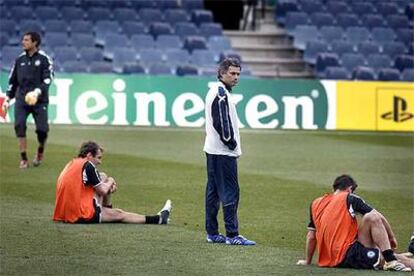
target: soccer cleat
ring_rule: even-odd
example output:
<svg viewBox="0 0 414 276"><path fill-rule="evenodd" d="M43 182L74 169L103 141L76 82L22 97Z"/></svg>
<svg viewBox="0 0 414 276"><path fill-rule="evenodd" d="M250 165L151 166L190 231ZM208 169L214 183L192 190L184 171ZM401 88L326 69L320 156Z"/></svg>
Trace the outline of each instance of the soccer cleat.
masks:
<svg viewBox="0 0 414 276"><path fill-rule="evenodd" d="M226 241L226 237L221 234L213 235L207 234L207 238L206 238L208 243L225 243Z"/></svg>
<svg viewBox="0 0 414 276"><path fill-rule="evenodd" d="M254 241L249 240L242 236L243 235L239 235L232 238L226 237L226 244L229 245L240 245L247 246L256 245L256 242Z"/></svg>
<svg viewBox="0 0 414 276"><path fill-rule="evenodd" d="M394 271L407 272L411 272L412 270L412 269L406 266L402 263L396 260L389 262L385 262L383 269L386 271Z"/></svg>
<svg viewBox="0 0 414 276"><path fill-rule="evenodd" d="M20 169L27 169L29 166L28 160L21 160L19 166Z"/></svg>
<svg viewBox="0 0 414 276"><path fill-rule="evenodd" d="M160 216L160 220L159 224L168 224L170 220L169 217L171 213L172 208L172 204L171 200L168 199L165 204L163 208L162 208L158 214Z"/></svg>
<svg viewBox="0 0 414 276"><path fill-rule="evenodd" d="M32 162L33 166L37 167L38 166L40 165L43 159L43 154L41 153L37 153Z"/></svg>

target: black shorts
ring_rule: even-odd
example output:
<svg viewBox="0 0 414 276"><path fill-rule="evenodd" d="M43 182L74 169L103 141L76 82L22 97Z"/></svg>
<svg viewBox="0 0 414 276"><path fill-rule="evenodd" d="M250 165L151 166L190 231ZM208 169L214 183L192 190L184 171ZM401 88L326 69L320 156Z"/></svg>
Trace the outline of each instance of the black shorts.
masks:
<svg viewBox="0 0 414 276"><path fill-rule="evenodd" d="M77 220L75 223L84 224L91 224L100 223L101 219L101 207L97 204L96 199L93 199L94 209L94 214L92 218L90 219L84 219L82 218Z"/></svg>
<svg viewBox="0 0 414 276"><path fill-rule="evenodd" d="M380 250L377 248L367 248L357 241L355 241L348 250L343 261L337 267L347 268L364 269L377 269L380 263Z"/></svg>
<svg viewBox="0 0 414 276"><path fill-rule="evenodd" d="M26 122L29 115L32 114L35 122L36 127L36 131L45 132L47 133L49 131L48 116L48 105L45 103L39 103L33 106L30 106L19 100L19 101L16 100L14 111L14 117L15 121L14 123L16 135L18 137L26 137L26 132L27 126Z"/></svg>

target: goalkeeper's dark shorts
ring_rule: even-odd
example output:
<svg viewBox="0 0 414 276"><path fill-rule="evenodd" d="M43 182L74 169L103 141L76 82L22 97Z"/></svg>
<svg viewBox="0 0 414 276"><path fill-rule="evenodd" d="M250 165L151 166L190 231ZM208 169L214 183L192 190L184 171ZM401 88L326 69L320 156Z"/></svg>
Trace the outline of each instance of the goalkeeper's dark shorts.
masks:
<svg viewBox="0 0 414 276"><path fill-rule="evenodd" d="M370 248L364 247L359 241L355 241L348 250L343 261L337 267L347 268L364 269L377 269L380 263L380 256L381 254L378 248Z"/></svg>
<svg viewBox="0 0 414 276"><path fill-rule="evenodd" d="M101 221L101 208L96 201L95 197L93 200L94 210L94 215L89 219L85 219L81 218L76 221L75 223L84 224L91 224L100 223Z"/></svg>
<svg viewBox="0 0 414 276"><path fill-rule="evenodd" d="M26 103L22 101L16 100L14 108L14 115L15 123L14 121L15 132L17 137L26 137L27 123L27 118L31 113L35 122L36 128L36 132L42 132L46 133L49 131L48 116L48 105L45 103L37 103L36 105L32 106L27 105Z"/></svg>

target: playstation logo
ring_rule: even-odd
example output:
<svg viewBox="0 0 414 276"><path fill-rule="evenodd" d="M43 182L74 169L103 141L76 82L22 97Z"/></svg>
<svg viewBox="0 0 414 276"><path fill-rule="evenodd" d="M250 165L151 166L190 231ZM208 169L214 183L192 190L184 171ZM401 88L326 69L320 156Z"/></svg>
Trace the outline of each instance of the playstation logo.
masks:
<svg viewBox="0 0 414 276"><path fill-rule="evenodd" d="M382 118L386 120L392 120L397 123L406 121L412 119L414 116L414 114L407 112L406 113L407 107L407 101L404 99L400 97L394 96L393 101L393 110L389 112L387 112L381 115Z"/></svg>

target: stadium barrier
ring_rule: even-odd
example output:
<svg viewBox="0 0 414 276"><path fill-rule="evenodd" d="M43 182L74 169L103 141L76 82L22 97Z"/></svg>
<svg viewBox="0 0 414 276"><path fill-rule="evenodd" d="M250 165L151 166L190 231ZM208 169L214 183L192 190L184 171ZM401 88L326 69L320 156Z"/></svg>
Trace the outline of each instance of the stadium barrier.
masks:
<svg viewBox="0 0 414 276"><path fill-rule="evenodd" d="M414 131L414 84L401 82L368 82L301 80L271 80L250 78L241 80L239 85L234 88L233 98L237 105L240 123L243 128L262 129L350 130L391 131ZM204 98L210 83L214 79L199 77L147 76L98 75L88 74L58 74L50 89L49 119L52 124L118 125L131 126L180 127L202 127L204 123ZM1 72L1 88L7 87L7 73ZM4 121L8 122L12 121L12 110L7 115Z"/></svg>

